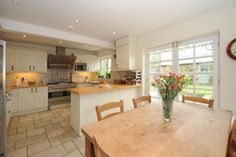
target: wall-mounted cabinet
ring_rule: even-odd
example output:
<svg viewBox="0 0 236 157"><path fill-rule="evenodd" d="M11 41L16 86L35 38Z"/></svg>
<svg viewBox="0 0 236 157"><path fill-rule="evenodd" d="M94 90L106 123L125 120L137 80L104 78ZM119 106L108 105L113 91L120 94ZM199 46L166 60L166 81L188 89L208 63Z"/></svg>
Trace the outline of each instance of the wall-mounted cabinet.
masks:
<svg viewBox="0 0 236 157"><path fill-rule="evenodd" d="M92 55L88 54L90 55L84 54L75 54L77 57L76 62L85 63L87 63L87 71L89 71L93 72L98 70L97 63L97 57L96 55Z"/></svg>
<svg viewBox="0 0 236 157"><path fill-rule="evenodd" d="M136 39L133 37L129 36L124 38L123 38L116 41L116 59L117 69L112 69L115 70L132 70L136 69L135 61L136 45Z"/></svg>
<svg viewBox="0 0 236 157"><path fill-rule="evenodd" d="M7 48L7 72L47 72L47 52L32 50L28 50L16 48Z"/></svg>

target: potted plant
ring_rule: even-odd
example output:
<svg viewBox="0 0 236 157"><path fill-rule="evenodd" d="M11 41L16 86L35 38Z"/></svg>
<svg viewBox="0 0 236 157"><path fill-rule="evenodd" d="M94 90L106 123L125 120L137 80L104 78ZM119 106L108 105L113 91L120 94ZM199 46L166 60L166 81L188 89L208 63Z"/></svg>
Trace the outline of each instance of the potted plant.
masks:
<svg viewBox="0 0 236 157"><path fill-rule="evenodd" d="M153 85L154 87L158 88L159 93L162 99L163 111L164 120L168 122L170 122L172 117L173 103L173 102L175 98L182 89L185 82L185 76L183 75L179 75L172 73L170 73L166 75L161 75L154 80Z"/></svg>
<svg viewBox="0 0 236 157"><path fill-rule="evenodd" d="M111 72L106 72L106 75L105 73L106 78L111 78Z"/></svg>
<svg viewBox="0 0 236 157"><path fill-rule="evenodd" d="M99 69L96 73L98 78L103 78L103 76L100 70Z"/></svg>

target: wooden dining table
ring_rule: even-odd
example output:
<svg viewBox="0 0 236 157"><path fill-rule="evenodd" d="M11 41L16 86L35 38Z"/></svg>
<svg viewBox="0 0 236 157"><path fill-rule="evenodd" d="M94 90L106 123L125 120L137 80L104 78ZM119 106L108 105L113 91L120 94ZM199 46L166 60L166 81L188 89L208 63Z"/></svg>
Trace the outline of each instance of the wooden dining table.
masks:
<svg viewBox="0 0 236 157"><path fill-rule="evenodd" d="M82 132L85 136L85 157L94 157L93 136L99 143L101 148L111 157L226 157L228 138L230 133L232 116L232 112L218 109L210 108L200 105L175 102L174 101L172 122L166 122L163 120L162 107L161 103L152 103L123 113L86 126L82 128Z"/></svg>

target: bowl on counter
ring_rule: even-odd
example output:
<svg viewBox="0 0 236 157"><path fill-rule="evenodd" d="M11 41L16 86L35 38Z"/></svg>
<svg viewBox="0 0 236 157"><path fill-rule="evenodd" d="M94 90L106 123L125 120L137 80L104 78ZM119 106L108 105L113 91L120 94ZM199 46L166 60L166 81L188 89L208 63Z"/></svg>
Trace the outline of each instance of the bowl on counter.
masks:
<svg viewBox="0 0 236 157"><path fill-rule="evenodd" d="M28 85L31 86L32 86L36 85L36 81L28 81Z"/></svg>

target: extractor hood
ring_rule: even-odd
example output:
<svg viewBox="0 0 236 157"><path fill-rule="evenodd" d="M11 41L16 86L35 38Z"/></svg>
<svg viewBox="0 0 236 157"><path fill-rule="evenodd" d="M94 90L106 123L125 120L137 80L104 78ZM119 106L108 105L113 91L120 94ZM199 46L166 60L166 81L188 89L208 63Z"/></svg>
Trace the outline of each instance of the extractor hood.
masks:
<svg viewBox="0 0 236 157"><path fill-rule="evenodd" d="M48 68L49 69L71 69L71 70L73 69L76 58L76 56L74 54L70 55L65 55L65 47L56 47L56 55L52 54L49 54L48 57L48 63L47 61L48 65L47 64Z"/></svg>

